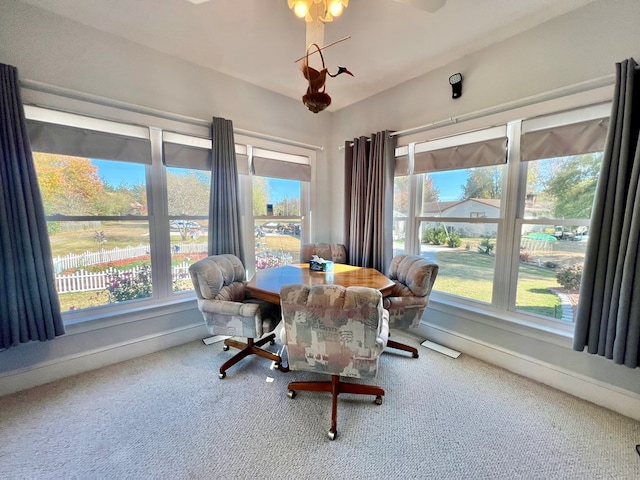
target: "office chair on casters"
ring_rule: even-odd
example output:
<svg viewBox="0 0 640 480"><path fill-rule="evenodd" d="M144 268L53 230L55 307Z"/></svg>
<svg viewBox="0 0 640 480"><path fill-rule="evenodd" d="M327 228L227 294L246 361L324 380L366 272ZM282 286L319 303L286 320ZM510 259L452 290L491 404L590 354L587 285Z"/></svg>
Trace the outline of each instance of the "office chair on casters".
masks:
<svg viewBox="0 0 640 480"><path fill-rule="evenodd" d="M416 255L401 254L394 257L391 262L387 276L396 283L391 294L384 298L384 308L389 311L389 321L390 329L408 329L417 327L428 304L430 294L434 284L439 268L437 264L430 261L423 257ZM418 350L411 346L388 339L388 347L410 352L415 359L419 357Z"/></svg>
<svg viewBox="0 0 640 480"><path fill-rule="evenodd" d="M379 291L365 287L346 287L335 285L319 285L311 287L304 285L286 285L280 291L282 314L284 325L282 332L283 341L287 347L289 369L322 373L332 376L330 381L291 382L288 386L288 396L294 399L297 391L330 392L332 396L332 417L328 436L333 441L337 435L337 400L340 393L375 395L375 403L381 405L384 390L376 386L343 382L340 377L365 378L375 377L379 358L385 347L388 336L388 315L382 306L382 297Z"/></svg>
<svg viewBox="0 0 640 480"><path fill-rule="evenodd" d="M220 367L219 378L224 379L228 369L249 355L254 354L275 362L279 369L284 370L281 366L281 357L260 347L267 343L275 344L275 334L271 333L263 337L265 333L273 332L281 318L279 307L264 301L249 298L245 289L245 269L239 258L230 254L209 256L191 265L189 271L197 297L198 305L210 334L247 338L247 343L231 338L225 339L223 348L226 352L231 347L238 348L239 352Z"/></svg>

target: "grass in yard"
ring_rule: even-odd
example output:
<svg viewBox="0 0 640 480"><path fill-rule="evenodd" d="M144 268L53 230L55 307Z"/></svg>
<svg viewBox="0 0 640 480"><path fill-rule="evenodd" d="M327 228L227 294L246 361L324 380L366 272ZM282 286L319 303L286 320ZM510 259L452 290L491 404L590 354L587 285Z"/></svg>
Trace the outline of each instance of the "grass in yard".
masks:
<svg viewBox="0 0 640 480"><path fill-rule="evenodd" d="M61 306L61 311L63 312L71 310L77 310L89 308L109 304L107 290L98 290L100 291L77 292L65 293L59 294L59 299Z"/></svg>
<svg viewBox="0 0 640 480"><path fill-rule="evenodd" d="M556 271L548 268L519 264L518 286L516 302L516 308L519 310L544 316L554 318L562 318L562 312L558 296L549 289L554 288L561 288L556 279Z"/></svg>
<svg viewBox="0 0 640 480"><path fill-rule="evenodd" d="M436 260L439 265L439 271L434 288L439 291L487 303L491 303L495 263L495 257L461 249L440 250L436 254ZM554 318L559 316L559 298L549 289L559 287L556 279L554 270L542 267L537 267L520 264L518 287L516 303L519 310Z"/></svg>
<svg viewBox="0 0 640 480"><path fill-rule="evenodd" d="M112 222L100 222L99 226L66 230L50 235L50 240L53 256L64 256L68 254L82 254L88 251L95 252L117 248L133 247L149 244L149 231L147 222L142 221L122 222L114 221ZM188 237L185 241L178 236L172 236L172 243L207 243L207 235L201 235L195 240ZM105 242L97 243L95 239L95 234L100 231L104 233Z"/></svg>

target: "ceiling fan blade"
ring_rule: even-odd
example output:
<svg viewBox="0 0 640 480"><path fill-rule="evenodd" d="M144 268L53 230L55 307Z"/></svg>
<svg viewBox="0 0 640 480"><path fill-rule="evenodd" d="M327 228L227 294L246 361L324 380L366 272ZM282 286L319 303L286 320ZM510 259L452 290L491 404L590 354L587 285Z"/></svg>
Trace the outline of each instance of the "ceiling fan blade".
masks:
<svg viewBox="0 0 640 480"><path fill-rule="evenodd" d="M408 5L412 6L418 9L424 10L428 12L433 13L443 7L447 0L394 0L394 1Z"/></svg>

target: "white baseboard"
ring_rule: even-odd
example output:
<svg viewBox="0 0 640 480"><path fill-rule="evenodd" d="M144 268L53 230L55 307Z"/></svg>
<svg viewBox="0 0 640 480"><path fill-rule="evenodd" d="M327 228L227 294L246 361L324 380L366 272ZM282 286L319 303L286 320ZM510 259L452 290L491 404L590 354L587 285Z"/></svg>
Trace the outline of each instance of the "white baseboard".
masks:
<svg viewBox="0 0 640 480"><path fill-rule="evenodd" d="M12 393L47 383L67 377L166 349L196 340L200 340L208 334L204 324L197 324L154 334L124 342L118 343L41 363L27 368L9 372L0 376L0 396Z"/></svg>
<svg viewBox="0 0 640 480"><path fill-rule="evenodd" d="M427 323L429 339L469 355L570 394L633 419L640 421L640 395L562 368L522 354L491 345L432 324Z"/></svg>

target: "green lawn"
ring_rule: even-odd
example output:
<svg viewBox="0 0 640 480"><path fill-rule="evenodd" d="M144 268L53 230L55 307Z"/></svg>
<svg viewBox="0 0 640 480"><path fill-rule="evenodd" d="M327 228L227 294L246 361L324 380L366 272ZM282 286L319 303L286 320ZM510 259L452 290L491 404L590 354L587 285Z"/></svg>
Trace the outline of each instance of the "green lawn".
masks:
<svg viewBox="0 0 640 480"><path fill-rule="evenodd" d="M484 302L490 303L492 295L492 280L494 275L495 257L461 249L440 250L436 254L436 260L439 265L439 270L435 288L440 291ZM554 318L560 316L559 299L550 289L560 287L555 277L555 270L547 268L520 264L519 282L516 303L519 310Z"/></svg>

